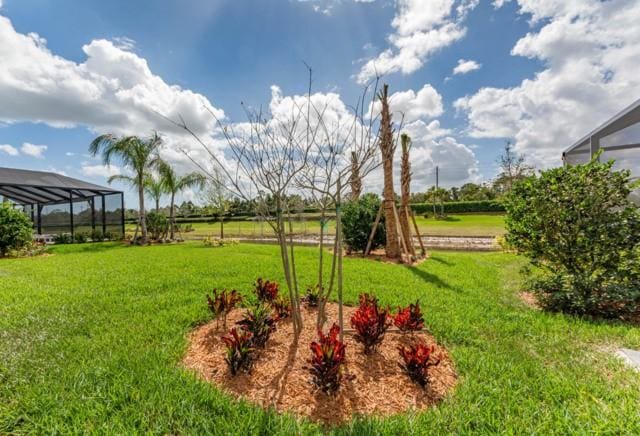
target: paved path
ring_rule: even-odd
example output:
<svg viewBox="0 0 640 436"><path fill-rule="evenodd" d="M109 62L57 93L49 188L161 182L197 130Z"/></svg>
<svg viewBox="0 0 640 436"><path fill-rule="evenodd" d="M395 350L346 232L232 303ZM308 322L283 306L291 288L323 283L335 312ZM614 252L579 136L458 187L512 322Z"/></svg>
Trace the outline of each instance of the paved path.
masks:
<svg viewBox="0 0 640 436"><path fill-rule="evenodd" d="M458 250L483 251L493 251L501 249L495 243L494 237L458 237L436 236L424 236L423 241L427 249ZM244 242L257 243L274 244L278 241L274 238L250 238L241 237L233 238ZM294 238L294 242L299 245L315 246L319 243L318 238L308 236L302 237ZM333 243L333 237L330 236L325 239L325 244L329 246ZM414 245L419 248L419 242L417 238L414 238ZM187 235L187 239L190 239Z"/></svg>

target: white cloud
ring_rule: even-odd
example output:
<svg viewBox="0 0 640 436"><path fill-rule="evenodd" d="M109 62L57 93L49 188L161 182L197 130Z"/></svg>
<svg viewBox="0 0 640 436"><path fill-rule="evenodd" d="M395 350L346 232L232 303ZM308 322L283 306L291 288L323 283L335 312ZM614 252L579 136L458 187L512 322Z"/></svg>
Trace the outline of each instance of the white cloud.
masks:
<svg viewBox="0 0 640 436"><path fill-rule="evenodd" d="M17 156L19 155L19 151L14 147L8 144L0 144L0 152L2 152L9 155L10 156Z"/></svg>
<svg viewBox="0 0 640 436"><path fill-rule="evenodd" d="M522 37L512 49L512 55L538 59L545 63L545 68L534 76L511 88L482 88L476 93L457 100L455 106L468 116L470 134L476 137L505 137L514 139L517 150L525 153L539 166L559 165L562 151L597 125L610 117L638 98L637 91L640 85L637 62L640 57L640 2L632 0L613 0L606 2L595 0L518 0L520 14L530 14L532 21L545 23L541 28Z"/></svg>
<svg viewBox="0 0 640 436"><path fill-rule="evenodd" d="M21 145L20 151L24 154L38 159L43 159L44 157L43 153L49 148L45 145L37 145L26 142Z"/></svg>
<svg viewBox="0 0 640 436"><path fill-rule="evenodd" d="M442 97L430 84L426 84L417 92L410 90L393 93L389 98L389 102L390 108L393 113L404 115L404 121L408 123L421 118L431 118L440 116L444 111L442 101ZM379 101L376 101L373 111L374 116L380 113L381 107Z"/></svg>
<svg viewBox="0 0 640 436"><path fill-rule="evenodd" d="M466 74L473 71L477 70L481 68L481 64L473 60L459 59L457 66L453 70L454 75L462 74Z"/></svg>
<svg viewBox="0 0 640 436"><path fill-rule="evenodd" d="M82 165L81 171L83 175L90 177L102 177L106 178L110 177L114 175L118 175L122 173L122 171L120 167L113 165L91 165L86 163Z"/></svg>
<svg viewBox="0 0 640 436"><path fill-rule="evenodd" d="M34 33L22 34L16 31L7 17L0 16L0 99L0 122L11 123L25 121L45 123L53 127L64 128L81 125L86 126L97 134L105 133L147 135L154 129L165 134L167 148L174 149L184 142L185 132L157 115L161 113L175 120L182 116L193 130L207 139L207 135L214 130L215 121L211 114L224 119L224 111L213 106L205 96L175 85L168 84L160 77L152 73L145 59L127 50L134 42L120 37L116 43L101 39L92 41L82 47L87 59L82 63L73 62L51 52L46 46L46 40Z"/></svg>
<svg viewBox="0 0 640 436"><path fill-rule="evenodd" d="M358 83L365 83L378 75L383 75L398 72L405 74L410 74L421 68L430 55L464 37L466 33L466 29L462 24L468 13L478 4L479 0L432 0L428 1L418 0L397 0L398 10L391 24L394 29L393 33L388 37L391 47L385 50L376 57L367 61L362 67L357 77Z"/></svg>

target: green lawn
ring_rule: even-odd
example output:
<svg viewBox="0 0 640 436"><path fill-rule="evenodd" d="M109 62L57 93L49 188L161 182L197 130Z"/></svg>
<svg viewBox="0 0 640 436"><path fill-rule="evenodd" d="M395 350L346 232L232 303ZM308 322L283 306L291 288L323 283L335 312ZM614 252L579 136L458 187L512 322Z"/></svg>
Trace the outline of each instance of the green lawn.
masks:
<svg viewBox="0 0 640 436"><path fill-rule="evenodd" d="M246 295L257 275L281 280L276 246L242 245L208 249L199 244L129 247L106 244L57 246L50 257L0 261L0 433L143 433L287 434L320 432L322 428L233 400L179 367L190 329L209 318L203 294L214 287L237 287ZM359 291L374 291L386 304L399 305L421 299L430 331L450 350L461 379L455 391L436 409L384 419L359 419L345 427L333 429L336 433L375 434L507 433L512 434L587 433L640 434L640 377L606 352L616 346L640 348L640 328L616 324L598 323L539 312L526 307L517 296L517 273L523 262L511 254L487 253L435 252L430 260L414 268L360 259L344 259L346 299L355 303ZM312 283L315 260L313 248L298 249L301 284Z"/></svg>
<svg viewBox="0 0 640 436"><path fill-rule="evenodd" d="M504 216L500 214L459 214L450 216L443 220L417 216L416 220L422 236L486 236L493 237L504 233ZM266 237L273 236L273 231L267 223L256 221L244 221L226 221L224 228L225 236L232 237ZM209 235L218 236L220 231L220 223L200 223L192 223L194 231L184 234L190 238L203 237ZM319 235L320 227L319 220L310 220L305 221L293 220L294 232L300 235ZM331 220L328 225L327 230L329 234L335 234L335 221ZM132 234L135 230L135 225L127 224L127 231Z"/></svg>

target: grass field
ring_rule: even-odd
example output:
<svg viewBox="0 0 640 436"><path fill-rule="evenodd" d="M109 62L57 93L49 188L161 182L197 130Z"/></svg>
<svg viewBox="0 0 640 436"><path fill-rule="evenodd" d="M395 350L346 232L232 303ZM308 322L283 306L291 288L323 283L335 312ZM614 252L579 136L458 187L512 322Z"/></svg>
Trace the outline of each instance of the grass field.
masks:
<svg viewBox="0 0 640 436"><path fill-rule="evenodd" d="M447 219L439 220L417 216L416 220L422 236L484 236L493 237L504 233L504 216L499 214L459 214L457 215L450 215ZM256 221L248 221L233 221L225 222L224 230L225 236L234 237L266 237L273 236L273 231L267 223ZM210 234L216 236L220 234L220 223L192 223L194 231L184 234L190 238L204 237ZM320 230L320 223L316 220L301 221L295 220L293 224L294 232L300 235L318 235ZM327 227L328 234L335 234L335 221L331 220ZM135 225L127 224L127 232L132 234L135 230Z"/></svg>
<svg viewBox="0 0 640 436"><path fill-rule="evenodd" d="M234 400L179 367L190 329L209 318L203 294L214 287L236 287L246 295L257 275L281 280L276 246L241 245L208 249L199 244L127 247L104 243L54 247L52 256L0 261L0 433L136 433L293 434L322 432L320 427ZM566 434L640 434L640 377L608 353L616 346L640 348L640 328L618 324L602 323L538 312L525 306L518 297L518 270L523 262L512 255L500 253L435 252L432 258L415 268L352 258L345 259L346 301L355 303L359 291L371 291L393 306L421 299L429 329L450 351L461 379L455 391L435 409L383 419L358 419L344 427L332 429L336 434L447 434L451 433ZM298 254L301 284L313 283L315 259L313 248L300 248Z"/></svg>

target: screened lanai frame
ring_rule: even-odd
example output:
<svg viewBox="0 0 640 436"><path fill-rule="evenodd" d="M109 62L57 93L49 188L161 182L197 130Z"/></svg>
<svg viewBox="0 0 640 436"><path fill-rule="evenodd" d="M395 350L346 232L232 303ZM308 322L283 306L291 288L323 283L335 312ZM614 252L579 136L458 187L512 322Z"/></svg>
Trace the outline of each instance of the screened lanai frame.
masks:
<svg viewBox="0 0 640 436"><path fill-rule="evenodd" d="M4 197L23 209L33 222L35 232L40 235L45 235L87 233L98 231L103 234L124 235L124 197L122 191L93 184L54 173L0 167L0 197Z"/></svg>
<svg viewBox="0 0 640 436"><path fill-rule="evenodd" d="M587 163L598 151L602 151L599 160L604 161L615 159L614 170L629 169L634 180L640 178L640 99L639 99L616 115L586 135L564 151L562 157L565 164L573 165ZM636 204L640 204L640 190L632 193L632 198Z"/></svg>

